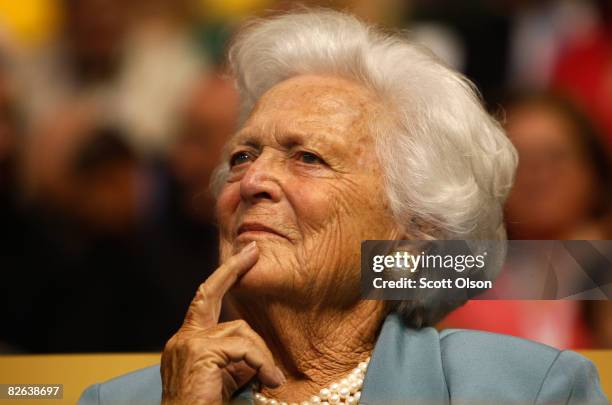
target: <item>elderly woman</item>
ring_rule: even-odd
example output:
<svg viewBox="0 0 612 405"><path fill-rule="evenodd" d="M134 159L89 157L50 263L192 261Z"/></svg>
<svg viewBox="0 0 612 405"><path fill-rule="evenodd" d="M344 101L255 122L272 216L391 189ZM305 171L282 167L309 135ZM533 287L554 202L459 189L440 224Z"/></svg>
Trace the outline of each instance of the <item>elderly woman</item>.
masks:
<svg viewBox="0 0 612 405"><path fill-rule="evenodd" d="M360 241L371 239L462 239L503 240L502 205L512 183L517 154L496 122L485 113L470 83L426 51L399 37L384 35L352 17L333 11L307 11L266 20L245 29L230 50L230 63L241 96L243 112L240 128L229 142L213 186L217 194L217 215L220 231L221 266L199 287L180 329L165 345L160 367L147 368L89 388L81 398L82 403L133 403L196 404L245 403L269 404L504 403L538 402L605 403L594 366L580 355L505 336L458 330L439 333L431 326L453 308L434 299L393 303L359 299ZM218 323L223 297L239 317L231 322Z"/></svg>

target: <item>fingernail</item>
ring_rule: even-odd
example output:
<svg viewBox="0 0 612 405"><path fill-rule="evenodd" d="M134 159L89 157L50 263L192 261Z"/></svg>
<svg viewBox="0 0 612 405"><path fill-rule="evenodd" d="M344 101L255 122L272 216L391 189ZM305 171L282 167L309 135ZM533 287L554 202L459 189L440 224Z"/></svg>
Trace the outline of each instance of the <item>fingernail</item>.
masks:
<svg viewBox="0 0 612 405"><path fill-rule="evenodd" d="M250 253L254 251L255 251L257 246L255 241L253 241L247 245L243 250L242 252L245 253Z"/></svg>
<svg viewBox="0 0 612 405"><path fill-rule="evenodd" d="M276 367L276 372L278 380L278 382L279 380L281 385L287 382L286 378L280 369L281 368Z"/></svg>

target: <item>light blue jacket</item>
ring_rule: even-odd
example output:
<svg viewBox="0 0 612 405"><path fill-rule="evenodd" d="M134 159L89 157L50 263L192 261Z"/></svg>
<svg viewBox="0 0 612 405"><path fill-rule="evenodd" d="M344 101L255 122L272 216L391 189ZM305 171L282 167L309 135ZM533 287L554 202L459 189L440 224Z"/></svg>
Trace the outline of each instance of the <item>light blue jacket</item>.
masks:
<svg viewBox="0 0 612 405"><path fill-rule="evenodd" d="M421 405L454 404L556 404L609 404L601 390L596 369L589 360L572 351L563 351L515 337L468 330L446 330L440 333L431 327L418 330L407 328L396 313L386 319L376 344L365 376L360 404L374 405L417 404ZM160 404L161 384L159 366L152 366L90 387L82 394L79 404ZM232 404L253 404L251 387L247 385L235 395Z"/></svg>

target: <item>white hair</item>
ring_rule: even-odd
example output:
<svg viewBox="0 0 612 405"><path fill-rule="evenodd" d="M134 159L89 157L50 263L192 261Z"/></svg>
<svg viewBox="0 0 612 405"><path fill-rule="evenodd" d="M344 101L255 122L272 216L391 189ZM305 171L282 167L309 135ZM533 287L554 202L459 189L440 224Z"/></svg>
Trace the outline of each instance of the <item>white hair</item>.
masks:
<svg viewBox="0 0 612 405"><path fill-rule="evenodd" d="M374 92L389 113L384 117L372 117L370 129L376 141L377 154L384 173L385 188L392 212L397 222L411 235L418 239L506 240L502 207L513 182L517 159L516 152L500 126L485 110L473 84L462 75L447 66L425 48L409 41L405 36L386 34L345 13L319 9L296 12L258 21L242 30L229 50L229 63L241 97L243 121L259 98L274 85L294 76L309 74L335 75L358 82ZM411 324L417 326L433 323L462 302L442 306L440 297L431 295L419 301L404 301L396 307ZM219 189L227 172L226 162L218 170L213 182L213 189Z"/></svg>

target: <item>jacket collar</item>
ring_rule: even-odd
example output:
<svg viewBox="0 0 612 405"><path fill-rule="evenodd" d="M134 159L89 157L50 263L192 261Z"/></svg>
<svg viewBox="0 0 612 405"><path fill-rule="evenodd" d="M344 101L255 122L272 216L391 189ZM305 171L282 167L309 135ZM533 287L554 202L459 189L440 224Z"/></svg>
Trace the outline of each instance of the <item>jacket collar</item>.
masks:
<svg viewBox="0 0 612 405"><path fill-rule="evenodd" d="M408 402L412 404L450 404L449 395L443 371L438 332L434 328L412 329L406 327L398 314L393 313L386 318L376 343L364 380L360 405L399 404ZM253 404L253 387L255 381L246 385L234 395L231 405Z"/></svg>
<svg viewBox="0 0 612 405"><path fill-rule="evenodd" d="M438 332L434 328L412 329L406 327L398 314L392 313L386 318L376 344L365 376L360 403L369 405L406 403L415 404L449 404L449 395L443 371Z"/></svg>

